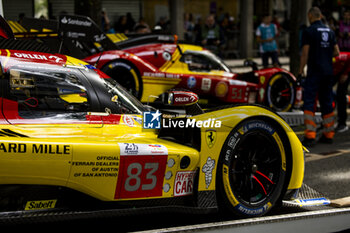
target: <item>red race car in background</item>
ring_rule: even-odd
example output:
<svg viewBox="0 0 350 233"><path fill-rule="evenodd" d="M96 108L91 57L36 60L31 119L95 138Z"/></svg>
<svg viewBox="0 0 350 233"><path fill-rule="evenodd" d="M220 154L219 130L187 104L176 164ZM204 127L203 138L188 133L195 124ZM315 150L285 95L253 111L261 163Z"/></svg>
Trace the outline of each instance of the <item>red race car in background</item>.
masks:
<svg viewBox="0 0 350 233"><path fill-rule="evenodd" d="M225 103L256 103L265 105L277 111L290 111L296 103L298 106L301 101L301 88L297 84L296 79L289 71L279 68L270 68L258 70L256 64L248 60L244 64L252 67L252 71L244 73L234 73L222 60L212 53L199 46L177 43L176 36L164 35L146 35L116 43L111 40L115 35L105 35L93 21L86 17L62 15L56 24L52 21L42 21L35 19L28 19L23 22L27 32L18 32L14 35L32 38L32 34L26 33L32 29L49 31L58 31L60 41L52 42L53 37L47 38L41 37L53 51L65 54L79 58L97 67L116 80L130 92L143 102L150 103L157 101L158 97L169 89L178 88L188 89L195 92L199 95L203 105L212 106Z"/></svg>

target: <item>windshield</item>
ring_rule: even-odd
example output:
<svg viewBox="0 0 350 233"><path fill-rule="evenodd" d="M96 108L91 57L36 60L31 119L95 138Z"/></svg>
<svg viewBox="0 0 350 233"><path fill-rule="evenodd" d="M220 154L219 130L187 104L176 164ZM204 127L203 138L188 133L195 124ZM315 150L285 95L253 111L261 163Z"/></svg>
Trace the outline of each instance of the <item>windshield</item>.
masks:
<svg viewBox="0 0 350 233"><path fill-rule="evenodd" d="M192 70L221 70L227 72L232 72L230 69L221 59L211 52L207 50L199 51L187 50L183 55L181 58L181 61L184 62L189 65L189 69Z"/></svg>
<svg viewBox="0 0 350 233"><path fill-rule="evenodd" d="M132 113L142 114L142 112L145 111L143 104L140 102L132 95L128 92L119 84L114 80L111 78L107 78L109 79L103 79L103 80L108 91L112 96L112 97L111 101L121 105L121 107L128 108L126 109L130 111L130 113Z"/></svg>
<svg viewBox="0 0 350 233"><path fill-rule="evenodd" d="M98 93L100 100L103 99L109 101L108 106L114 106L110 110L115 114L142 114L142 112L146 110L145 106L131 94L127 91L116 81L100 71L94 70L97 72L91 72L91 70L86 71L82 71L86 74L84 75L91 77L91 78L100 82L105 89L100 90L106 92L105 90L107 89L107 93ZM107 95L107 99L102 97Z"/></svg>

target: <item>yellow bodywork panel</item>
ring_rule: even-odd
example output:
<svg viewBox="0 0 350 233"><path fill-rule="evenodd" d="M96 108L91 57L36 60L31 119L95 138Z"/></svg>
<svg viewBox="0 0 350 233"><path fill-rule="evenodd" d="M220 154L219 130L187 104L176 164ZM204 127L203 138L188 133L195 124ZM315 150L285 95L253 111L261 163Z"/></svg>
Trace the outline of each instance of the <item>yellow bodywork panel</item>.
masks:
<svg viewBox="0 0 350 233"><path fill-rule="evenodd" d="M181 80L182 79L172 78L159 78L144 76L142 76L143 86L143 93L142 95L141 102L154 102L157 98L157 97L165 92L170 89L175 87Z"/></svg>
<svg viewBox="0 0 350 233"><path fill-rule="evenodd" d="M1 155L0 172L0 179L2 184L32 184L65 186L90 195L101 200L107 201L173 197L178 196L189 195L193 193L195 177L198 176L198 191L204 191L215 190L217 168L222 147L232 129L242 120L258 116L265 117L278 122L285 131L291 145L292 155L292 171L288 189L296 189L301 187L303 178L304 162L302 147L300 142L288 125L278 116L265 109L252 106L243 106L211 112L193 117L193 119L200 120L216 119L222 122L221 127L217 128L212 125L206 128L201 128L201 151L173 142L158 138L157 131L153 129L143 129L140 115L121 115L119 123L113 124L96 124L24 125L1 125L0 132L15 132L18 137L6 136L0 136L0 151ZM184 167L180 167L181 161L189 160L188 164ZM208 137L212 139L209 144Z"/></svg>

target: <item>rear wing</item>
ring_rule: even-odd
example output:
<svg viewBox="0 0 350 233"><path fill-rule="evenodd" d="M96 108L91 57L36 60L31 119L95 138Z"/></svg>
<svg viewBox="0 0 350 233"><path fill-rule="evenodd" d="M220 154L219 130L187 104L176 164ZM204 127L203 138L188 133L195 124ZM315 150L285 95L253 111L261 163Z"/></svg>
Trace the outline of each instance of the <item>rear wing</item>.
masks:
<svg viewBox="0 0 350 233"><path fill-rule="evenodd" d="M0 14L0 37L4 38L5 39L14 39L14 35L12 30L11 28L3 17Z"/></svg>
<svg viewBox="0 0 350 233"><path fill-rule="evenodd" d="M9 23L14 32L16 38L33 39L39 39L45 42L53 51L73 56L79 58L83 58L96 53L104 51L125 49L131 47L144 44L157 43L176 43L176 36L157 34L130 34L127 36L121 33L113 34L107 34L103 33L99 26L93 21L89 17L76 15L61 15L58 20L46 20L31 18L24 18L21 26L16 23Z"/></svg>
<svg viewBox="0 0 350 233"><path fill-rule="evenodd" d="M44 44L34 41L16 40L15 37L14 30L12 30L13 26L10 26L8 22L0 15L0 49L19 50L23 50L39 52L44 52L49 53L52 51ZM17 27L18 22L12 22L12 25L16 25Z"/></svg>

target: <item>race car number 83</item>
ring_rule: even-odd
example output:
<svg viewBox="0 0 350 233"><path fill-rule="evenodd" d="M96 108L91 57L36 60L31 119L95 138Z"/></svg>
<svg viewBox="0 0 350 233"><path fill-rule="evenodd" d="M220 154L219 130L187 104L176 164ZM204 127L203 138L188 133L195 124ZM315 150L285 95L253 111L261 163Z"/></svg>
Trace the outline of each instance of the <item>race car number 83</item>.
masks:
<svg viewBox="0 0 350 233"><path fill-rule="evenodd" d="M121 199L136 198L149 197L162 196L162 190L164 175L166 167L167 159L167 155L159 155L155 156L149 155L138 155L136 156L121 156L120 163L120 167L117 184L115 195L115 199Z"/></svg>
<svg viewBox="0 0 350 233"><path fill-rule="evenodd" d="M142 173L143 169L141 164L139 163L133 163L128 166L127 172L127 176L126 181L124 185L125 190L131 192L136 191L141 187L141 190L151 190L155 187L157 182L157 178L158 177L153 174L158 170L159 164L157 163L146 163L144 169L151 169L146 174L146 180L151 180L151 183L147 183L141 186L141 180L140 175ZM135 174L132 170L136 170ZM134 181L136 182L131 182Z"/></svg>

